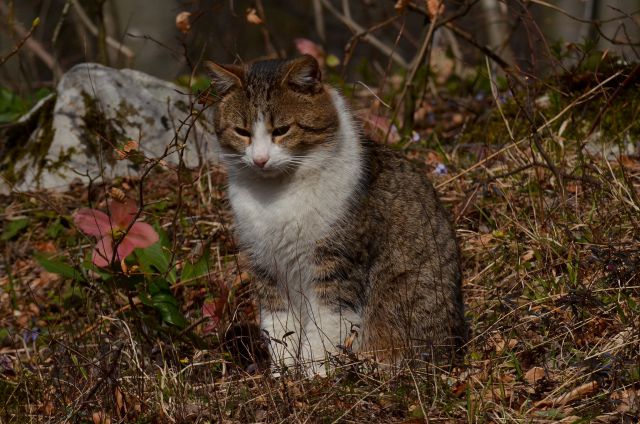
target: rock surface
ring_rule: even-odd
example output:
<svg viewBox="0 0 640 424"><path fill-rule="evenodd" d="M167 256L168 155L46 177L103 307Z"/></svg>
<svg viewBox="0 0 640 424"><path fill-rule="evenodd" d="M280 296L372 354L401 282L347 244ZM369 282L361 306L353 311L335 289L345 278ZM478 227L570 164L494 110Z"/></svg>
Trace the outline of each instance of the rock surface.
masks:
<svg viewBox="0 0 640 424"><path fill-rule="evenodd" d="M117 176L135 176L155 161L163 158L163 164L178 164L179 150L183 150L183 161L186 166L193 167L215 157L213 150L215 140L209 114L195 102L195 96L189 94L187 89L134 70L127 69L119 70L91 63L77 65L68 71L59 82L55 94L42 100L14 126L5 131L0 142L0 192L40 189L64 189L75 179L90 180L111 179Z"/></svg>

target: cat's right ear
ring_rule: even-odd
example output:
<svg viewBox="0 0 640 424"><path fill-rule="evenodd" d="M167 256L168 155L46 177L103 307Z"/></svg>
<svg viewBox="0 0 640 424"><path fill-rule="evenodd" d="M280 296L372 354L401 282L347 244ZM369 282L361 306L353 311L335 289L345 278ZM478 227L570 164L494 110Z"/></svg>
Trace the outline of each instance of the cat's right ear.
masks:
<svg viewBox="0 0 640 424"><path fill-rule="evenodd" d="M300 91L310 93L317 93L322 89L321 76L321 72L319 64L316 59L309 55L306 54L301 57L288 62L286 72L283 81L296 91Z"/></svg>
<svg viewBox="0 0 640 424"><path fill-rule="evenodd" d="M233 65L220 65L210 61L206 61L204 64L210 72L210 76L212 80L212 84L216 95L221 96L225 94L230 89L235 86L242 87L242 82L244 74L244 70L241 66Z"/></svg>

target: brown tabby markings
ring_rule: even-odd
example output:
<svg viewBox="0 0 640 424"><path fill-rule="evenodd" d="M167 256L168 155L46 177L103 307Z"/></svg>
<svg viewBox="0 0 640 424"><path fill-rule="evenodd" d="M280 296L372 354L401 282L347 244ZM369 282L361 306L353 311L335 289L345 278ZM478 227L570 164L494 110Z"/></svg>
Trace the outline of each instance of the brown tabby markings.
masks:
<svg viewBox="0 0 640 424"><path fill-rule="evenodd" d="M355 191L337 220L325 234L311 243L311 289L320 303L337 314L348 313L360 317L361 351L377 351L382 358L396 358L405 353L435 354L435 359L450 359L468 337L463 312L458 246L448 216L429 181L407 161L384 147L370 142L363 142L364 171L359 181L353 181ZM254 123L262 119L273 142L294 154L313 158L319 152L336 152L340 143L361 143L356 140L340 140L340 118L352 119L346 110L338 110L330 88L320 83L317 63L308 56L291 61L269 61L257 62L247 67L209 65L214 73L214 85L220 97L214 106L216 132L222 147L242 154L252 140L237 131L250 133ZM279 277L259 264L256 256L271 254L254 250L252 259L256 282L256 291L263 313L274 313L291 309L286 281L278 281ZM314 179L314 173L293 173L280 176L276 183L284 190L298 178ZM229 184L264 184L261 179L238 179ZM278 135L278 128L287 128L286 134ZM250 248L254 242L249 240L243 248ZM320 190L323 184L314 184L314 190ZM281 259L273 252L275 263ZM342 341L331 340L334 346Z"/></svg>

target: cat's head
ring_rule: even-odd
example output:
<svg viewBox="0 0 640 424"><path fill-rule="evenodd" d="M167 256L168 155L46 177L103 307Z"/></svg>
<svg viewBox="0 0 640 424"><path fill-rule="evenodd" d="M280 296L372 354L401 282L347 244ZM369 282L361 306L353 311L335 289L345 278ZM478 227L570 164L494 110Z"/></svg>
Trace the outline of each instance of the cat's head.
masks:
<svg viewBox="0 0 640 424"><path fill-rule="evenodd" d="M328 149L334 141L339 124L339 117L329 88L322 83L319 65L313 57L306 55L296 59L259 61L246 66L220 65L210 62L205 63L211 72L214 99L214 110L215 128L225 162L236 169L245 169L262 176L271 176L289 173L301 166L310 163L314 152Z"/></svg>

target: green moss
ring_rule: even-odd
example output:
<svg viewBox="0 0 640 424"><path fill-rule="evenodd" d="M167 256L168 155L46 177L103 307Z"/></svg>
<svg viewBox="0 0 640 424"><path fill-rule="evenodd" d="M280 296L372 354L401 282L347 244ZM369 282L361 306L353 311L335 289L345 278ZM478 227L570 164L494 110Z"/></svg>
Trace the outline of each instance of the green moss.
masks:
<svg viewBox="0 0 640 424"><path fill-rule="evenodd" d="M56 96L51 96L35 114L24 121L13 124L0 132L0 139L4 139L4 143L0 147L0 173L9 183L15 183L23 179L26 169L35 169L39 176L46 162L46 156L50 149L55 133L53 126L53 112ZM25 158L32 158L18 169L17 164L23 162ZM39 131L34 135L35 130Z"/></svg>
<svg viewBox="0 0 640 424"><path fill-rule="evenodd" d="M84 148L84 154L90 158L102 158L103 161L113 166L117 159L114 149L115 146L122 142L126 141L124 126L119 117L115 118L108 118L101 109L97 101L89 94L83 91L81 94L85 105L85 112L81 126L80 141Z"/></svg>

